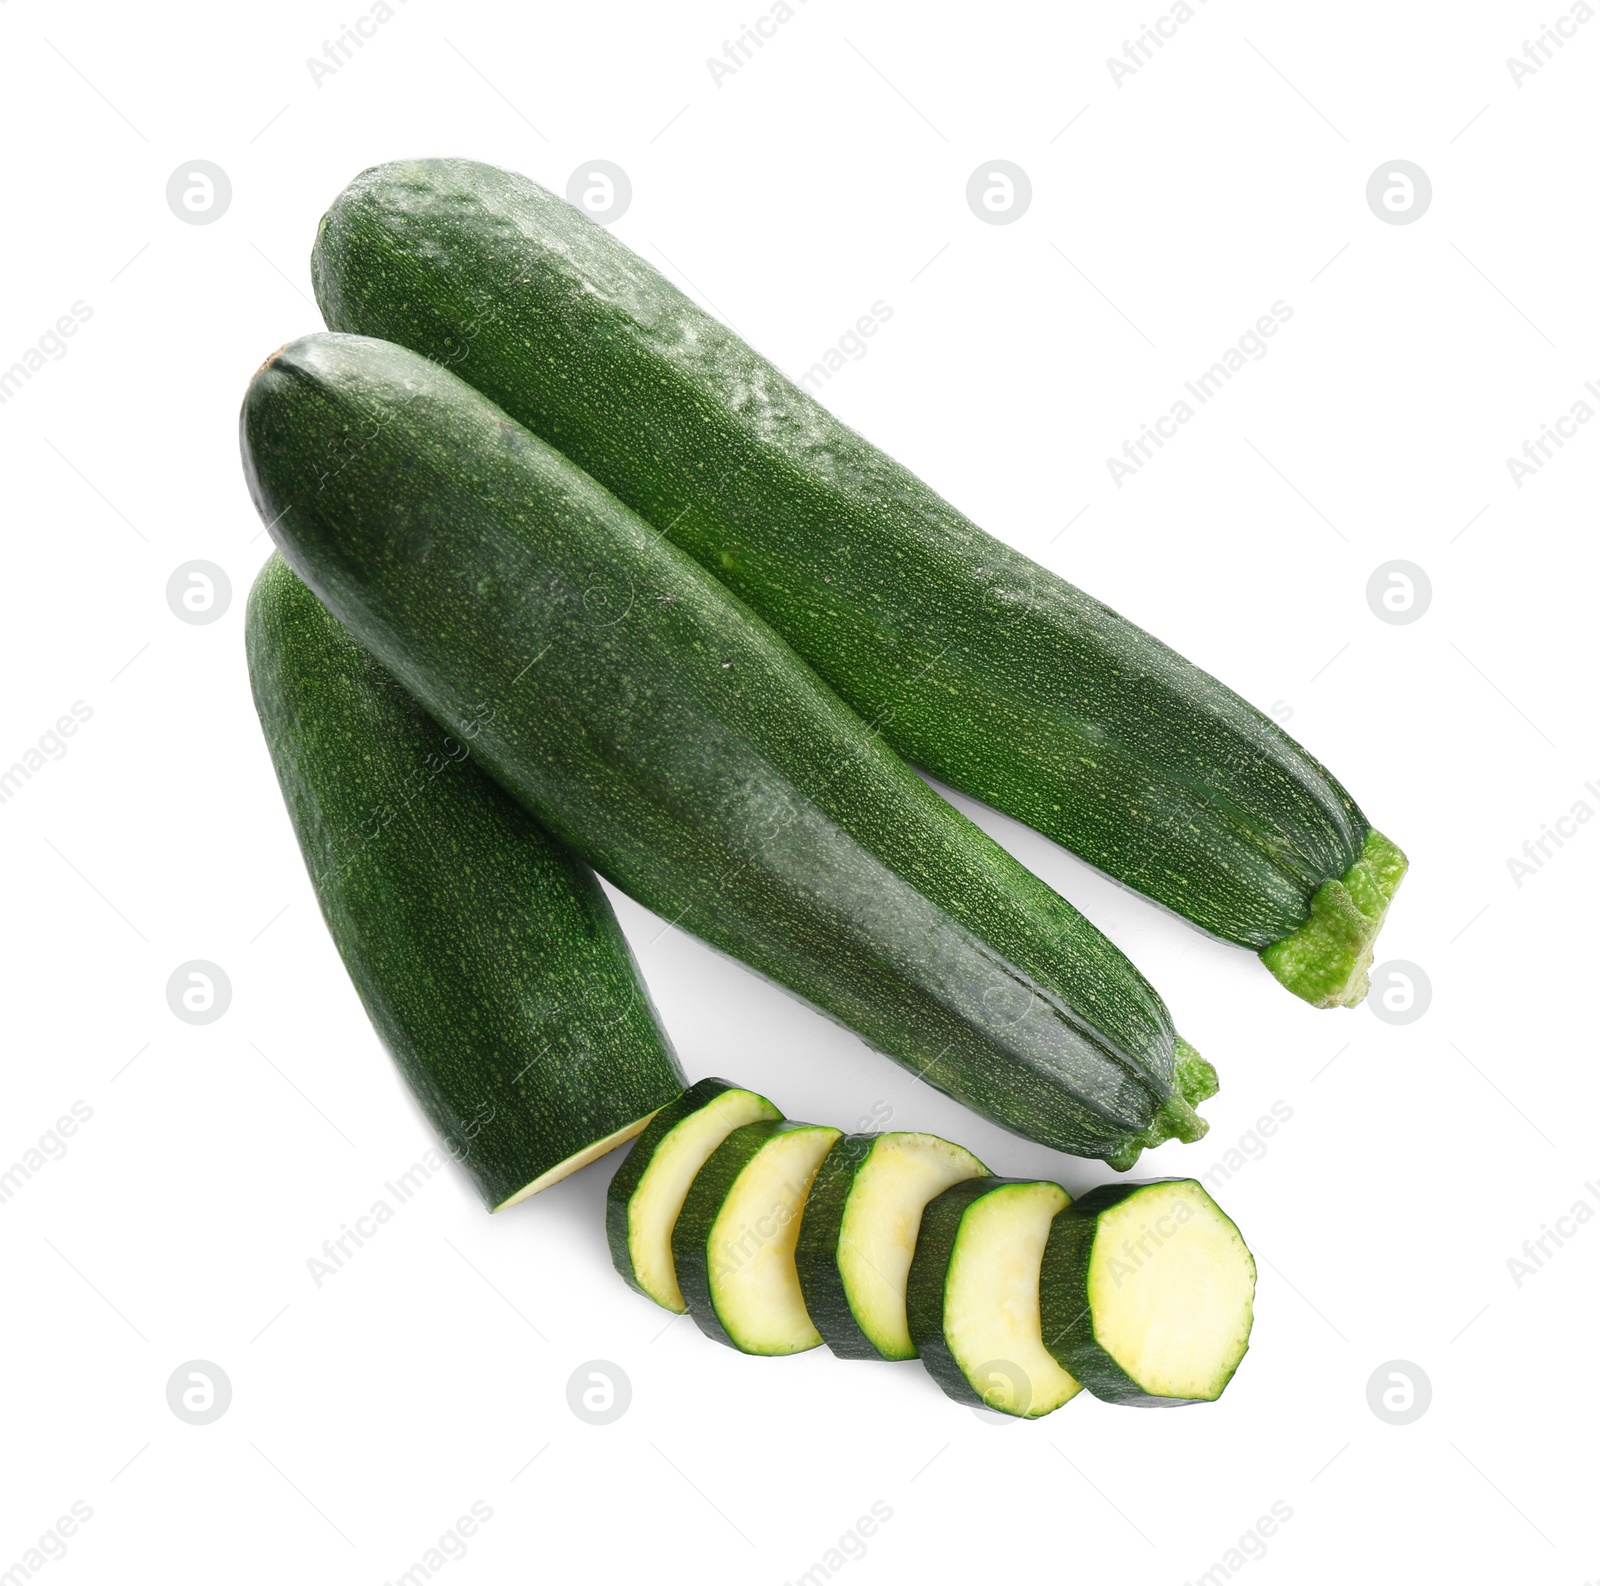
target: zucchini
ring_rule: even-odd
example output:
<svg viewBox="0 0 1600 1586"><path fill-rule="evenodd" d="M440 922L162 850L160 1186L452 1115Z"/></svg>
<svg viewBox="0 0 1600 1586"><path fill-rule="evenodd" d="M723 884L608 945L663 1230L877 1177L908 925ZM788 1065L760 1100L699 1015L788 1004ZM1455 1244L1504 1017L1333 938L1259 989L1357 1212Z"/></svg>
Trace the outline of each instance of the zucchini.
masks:
<svg viewBox="0 0 1600 1586"><path fill-rule="evenodd" d="M843 1358L903 1360L917 1355L906 1318L906 1283L926 1203L956 1182L986 1175L988 1170L966 1149L924 1132L846 1135L825 1158L806 1203L796 1251L797 1271L808 1311L832 1353Z"/></svg>
<svg viewBox="0 0 1600 1586"><path fill-rule="evenodd" d="M1081 1384L1046 1348L1041 1335L1040 1266L1053 1219L1070 1201L1064 1188L1051 1182L985 1177L957 1183L934 1199L925 1210L907 1285L907 1310L911 1336L928 1371L946 1393L963 1403L1033 1420L1052 1412L1080 1392Z"/></svg>
<svg viewBox="0 0 1600 1586"><path fill-rule="evenodd" d="M762 623L709 576L575 466L447 370L403 348L366 338L319 334L280 350L252 379L242 418L246 471L257 506L287 558L325 604L440 721L471 732L480 763L559 840L637 901L789 988L965 1104L1034 1141L1124 1167L1163 1138L1197 1139L1206 1129L1192 1104L1215 1090L1215 1072L1175 1037L1165 1005L1129 961L1072 907L929 788Z"/></svg>
<svg viewBox="0 0 1600 1586"><path fill-rule="evenodd" d="M781 1119L781 1113L765 1097L710 1077L695 1084L656 1114L631 1148L608 1188L606 1216L608 1241L615 1266L630 1286L665 1308L682 1314L687 1308L676 1275L671 1246L672 1234L690 1185L709 1156L735 1128L756 1121Z"/></svg>
<svg viewBox="0 0 1600 1586"><path fill-rule="evenodd" d="M1238 1229L1194 1179L1172 1179L1101 1186L1083 1196L1055 1218L1044 1253L1041 1304L1045 1340L1053 1355L1099 1398L1116 1403L1160 1407L1213 1401L1221 1395L1249 1347L1256 1268Z"/></svg>
<svg viewBox="0 0 1600 1586"><path fill-rule="evenodd" d="M274 554L257 577L248 602L246 641L255 706L324 919L369 1015L424 1112L492 1210L502 1209L546 1187L633 1136L684 1087L683 1071L659 1025L610 905L594 876L471 763L465 742L434 723Z"/></svg>
<svg viewBox="0 0 1600 1586"><path fill-rule="evenodd" d="M807 1311L795 1267L794 1250L806 1197L819 1164L842 1134L836 1129L789 1121L763 1121L736 1128L709 1157L690 1186L672 1236L672 1253L689 1313L706 1335L752 1355L792 1355L816 1347L822 1340Z"/></svg>
<svg viewBox="0 0 1600 1586"><path fill-rule="evenodd" d="M1112 610L986 534L914 476L835 418L600 225L526 178L473 161L417 159L369 168L342 193L322 220L311 264L318 301L331 329L387 337L451 366L698 560L761 616L905 757L955 787L1022 821L1211 933L1256 951L1288 989L1321 1007L1362 1000L1375 935L1407 862L1314 758L1246 701Z"/></svg>

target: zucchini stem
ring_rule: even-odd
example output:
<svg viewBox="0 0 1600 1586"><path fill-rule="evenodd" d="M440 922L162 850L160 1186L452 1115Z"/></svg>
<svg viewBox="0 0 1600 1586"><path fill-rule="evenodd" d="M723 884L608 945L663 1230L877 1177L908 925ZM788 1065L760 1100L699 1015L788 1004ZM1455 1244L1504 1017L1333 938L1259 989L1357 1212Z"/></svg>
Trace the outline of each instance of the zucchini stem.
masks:
<svg viewBox="0 0 1600 1586"><path fill-rule="evenodd" d="M1369 831L1360 856L1340 878L1325 881L1314 895L1307 920L1296 930L1263 950L1260 956L1273 975L1289 990L1318 1008L1358 1006L1368 993L1374 943L1408 863L1405 854L1376 830Z"/></svg>
<svg viewBox="0 0 1600 1586"><path fill-rule="evenodd" d="M1215 1068L1189 1043L1179 1037L1175 1039L1173 1090L1148 1127L1125 1140L1118 1150L1104 1159L1114 1170L1126 1172L1134 1166L1143 1150L1153 1148L1172 1138L1192 1144L1208 1132L1209 1124L1197 1111L1198 1104L1219 1092L1219 1082Z"/></svg>

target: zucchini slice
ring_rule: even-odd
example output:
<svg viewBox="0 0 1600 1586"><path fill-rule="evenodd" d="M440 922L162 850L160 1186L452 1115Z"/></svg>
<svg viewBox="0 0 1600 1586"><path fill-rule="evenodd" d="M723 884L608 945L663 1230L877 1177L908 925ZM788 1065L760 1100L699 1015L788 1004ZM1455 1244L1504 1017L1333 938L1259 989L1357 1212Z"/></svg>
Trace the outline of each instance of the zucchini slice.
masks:
<svg viewBox="0 0 1600 1586"><path fill-rule="evenodd" d="M776 1356L808 1351L823 1341L808 1313L795 1269L794 1250L805 1201L820 1162L842 1135L837 1129L790 1121L762 1121L736 1128L710 1156L690 1187L671 1240L678 1279L691 1316L707 1335L749 1354Z"/></svg>
<svg viewBox="0 0 1600 1586"><path fill-rule="evenodd" d="M928 1370L948 1395L963 1403L1029 1419L1049 1414L1076 1395L1083 1385L1046 1349L1041 1333L1040 1286L1041 1263L1053 1220L1070 1202L1065 1190L1052 1182L985 1177L955 1184L933 1200L925 1210L907 1285L907 1308L911 1335Z"/></svg>
<svg viewBox="0 0 1600 1586"><path fill-rule="evenodd" d="M807 1199L796 1251L797 1271L808 1311L831 1352L843 1358L904 1360L917 1354L906 1318L906 1284L924 1211L929 1201L957 1182L988 1174L983 1164L964 1148L925 1132L846 1135L825 1158Z"/></svg>
<svg viewBox="0 0 1600 1586"><path fill-rule="evenodd" d="M779 1110L766 1098L717 1078L704 1078L652 1118L613 1178L607 1196L606 1220L608 1241L616 1269L633 1288L667 1309L680 1313L688 1310L676 1276L671 1244L673 1231L691 1184L702 1166L733 1129L755 1121L782 1119Z"/></svg>
<svg viewBox="0 0 1600 1586"><path fill-rule="evenodd" d="M1248 1348L1256 1273L1253 1259L1236 1226L1195 1180L1171 1179L1099 1187L1057 1215L1046 1246L1041 1283L1041 1306L1045 1340L1058 1361L1103 1400L1136 1406L1165 1407L1217 1400L1229 1382Z"/></svg>

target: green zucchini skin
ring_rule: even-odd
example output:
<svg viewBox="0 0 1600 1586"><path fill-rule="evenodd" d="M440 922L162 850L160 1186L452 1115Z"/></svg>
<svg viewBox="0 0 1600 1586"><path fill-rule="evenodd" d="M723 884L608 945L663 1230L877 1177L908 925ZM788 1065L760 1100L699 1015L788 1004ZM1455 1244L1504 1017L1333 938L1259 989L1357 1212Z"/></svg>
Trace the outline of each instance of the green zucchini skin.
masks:
<svg viewBox="0 0 1600 1586"><path fill-rule="evenodd" d="M996 1175L963 1181L944 1191L925 1208L907 1283L907 1322L920 1359L944 1392L959 1402L975 1408L985 1408L985 1401L972 1387L946 1340L944 1328L944 1301L946 1277L964 1215L971 1203L1004 1184L1026 1182Z"/></svg>
<svg viewBox="0 0 1600 1586"><path fill-rule="evenodd" d="M441 722L470 725L478 761L556 837L637 901L782 984L962 1102L1024 1136L1072 1153L1118 1159L1162 1137L1198 1138L1205 1126L1175 1083L1174 1032L1162 1001L1122 954L1074 909L924 784L756 616L568 460L443 367L387 342L322 333L284 348L254 376L241 416L246 472L257 506L287 558L325 604Z"/></svg>
<svg viewBox="0 0 1600 1586"><path fill-rule="evenodd" d="M1088 1192L1055 1217L1047 1240L1040 1278L1041 1331L1046 1347L1057 1361L1097 1397L1107 1402L1146 1408L1171 1408L1212 1401L1205 1399L1177 1398L1152 1394L1128 1374L1098 1338L1088 1281L1091 1258L1101 1216L1140 1191L1161 1183L1189 1181L1156 1179L1103 1185ZM1243 1349L1222 1384L1230 1380L1243 1356ZM1238 1230L1212 1201L1217 1215Z"/></svg>
<svg viewBox="0 0 1600 1586"><path fill-rule="evenodd" d="M849 1301L838 1265L838 1242L847 1203L858 1171L865 1165L879 1136L875 1133L846 1135L834 1146L818 1170L807 1199L796 1246L795 1261L808 1312L831 1352L840 1358L882 1360L882 1354L859 1325Z"/></svg>
<svg viewBox="0 0 1600 1586"><path fill-rule="evenodd" d="M492 1211L517 1198L552 1169L643 1120L680 1094L685 1081L607 900L594 876L470 762L467 742L442 730L324 608L276 553L251 589L245 638L256 708L324 919L372 1021L428 1118Z"/></svg>
<svg viewBox="0 0 1600 1586"><path fill-rule="evenodd" d="M909 761L1034 828L1211 933L1259 952L1290 942L1266 964L1293 992L1322 1007L1361 1000L1371 944L1405 858L1385 840L1377 864L1363 864L1370 824L1345 789L1280 727L1219 682L1103 604L986 534L901 466L843 424L613 236L557 196L517 174L462 160L415 160L369 168L344 190L323 219L311 262L317 297L330 328L393 339L448 365L583 468L708 569L757 612Z"/></svg>

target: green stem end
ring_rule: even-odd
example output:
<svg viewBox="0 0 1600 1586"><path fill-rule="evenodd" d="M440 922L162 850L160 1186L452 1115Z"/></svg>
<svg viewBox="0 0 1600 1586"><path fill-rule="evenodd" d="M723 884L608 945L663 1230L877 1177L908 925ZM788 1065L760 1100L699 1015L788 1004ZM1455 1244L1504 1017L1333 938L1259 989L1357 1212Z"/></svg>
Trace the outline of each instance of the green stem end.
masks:
<svg viewBox="0 0 1600 1586"><path fill-rule="evenodd" d="M1369 831L1361 855L1340 878L1324 882L1314 895L1308 919L1298 929L1263 950L1260 955L1269 970L1290 991L1318 1008L1359 1006L1367 994L1374 942L1409 861L1391 841L1375 831Z"/></svg>
<svg viewBox="0 0 1600 1586"><path fill-rule="evenodd" d="M1219 1083L1216 1069L1182 1038L1175 1038L1173 1092L1146 1129L1124 1141L1115 1153L1103 1158L1114 1169L1123 1173L1134 1166L1143 1150L1153 1148L1172 1138L1192 1144L1207 1133L1209 1125L1197 1112L1198 1104L1218 1093Z"/></svg>

